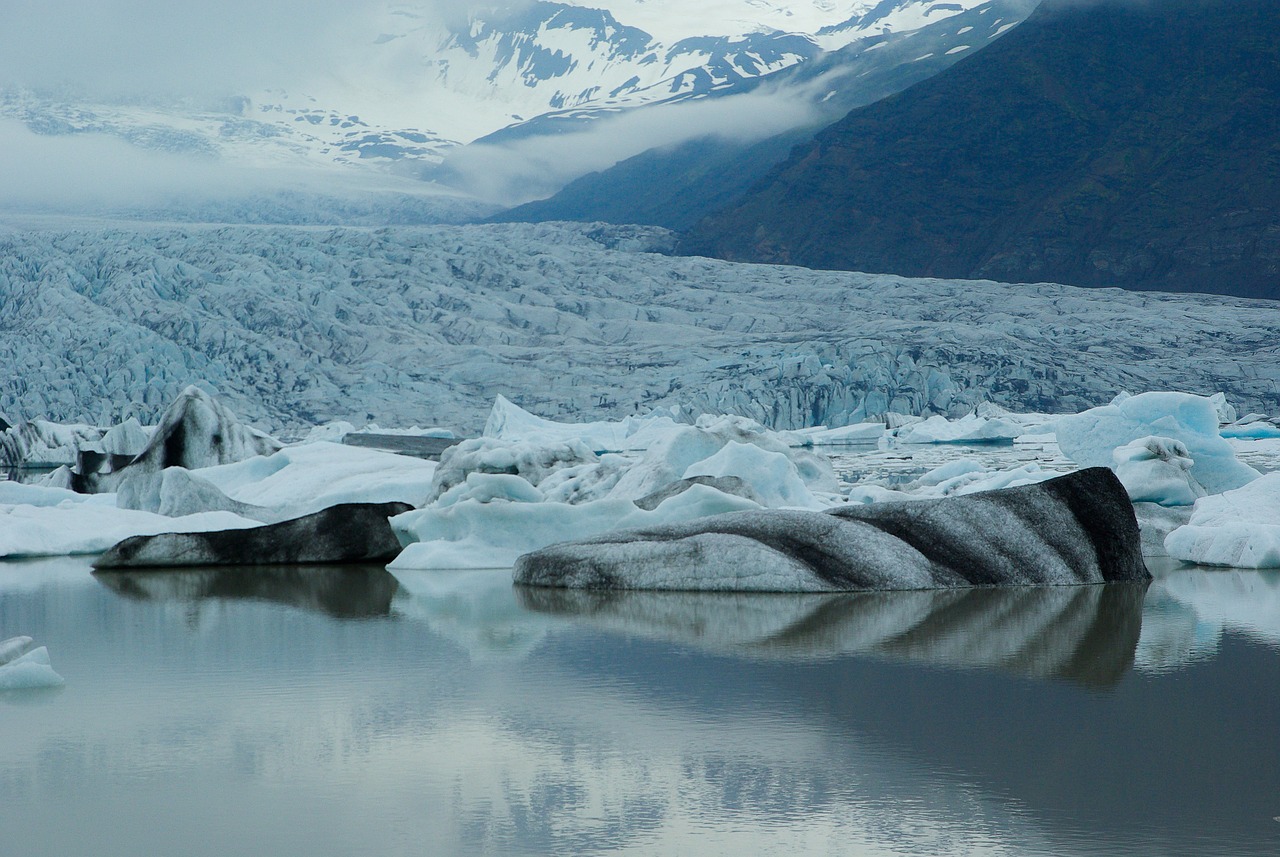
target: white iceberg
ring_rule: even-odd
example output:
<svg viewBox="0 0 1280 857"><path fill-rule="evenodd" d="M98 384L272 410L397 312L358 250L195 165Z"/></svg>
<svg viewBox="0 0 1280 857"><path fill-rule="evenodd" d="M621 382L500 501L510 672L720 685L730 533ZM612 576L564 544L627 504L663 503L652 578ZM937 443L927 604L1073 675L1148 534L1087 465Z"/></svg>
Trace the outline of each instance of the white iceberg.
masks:
<svg viewBox="0 0 1280 857"><path fill-rule="evenodd" d="M878 442L887 432L884 422L868 422L866 423L856 423L835 428L821 427L797 430L792 433L807 443L817 446L866 444Z"/></svg>
<svg viewBox="0 0 1280 857"><path fill-rule="evenodd" d="M553 543L628 528L680 522L726 512L760 508L758 503L703 485L694 485L647 511L626 498L608 498L576 504L522 498L529 485L515 477L486 474L470 474L467 488L476 494L449 505L439 503L392 518L391 525L406 548L387 568L391 570L509 568L520 555ZM521 484L519 491L502 491L500 487Z"/></svg>
<svg viewBox="0 0 1280 857"><path fill-rule="evenodd" d="M769 508L821 508L827 505L816 498L802 477L799 469L790 456L779 451L766 450L755 444L730 441L714 454L689 466L682 475L683 480L705 475L718 478L735 477L750 485L762 505Z"/></svg>
<svg viewBox="0 0 1280 857"><path fill-rule="evenodd" d="M911 424L898 429L898 441L907 444L980 443L1009 443L1027 432L1025 427L1001 418L987 418L971 414L953 422L941 416L933 416L921 422Z"/></svg>
<svg viewBox="0 0 1280 857"><path fill-rule="evenodd" d="M0 465L11 466L70 466L76 464L81 446L98 442L102 439L102 431L96 427L83 424L58 424L41 418L28 421L21 421L0 432Z"/></svg>
<svg viewBox="0 0 1280 857"><path fill-rule="evenodd" d="M0 507L25 505L39 507L49 507L67 503L96 502L103 505L112 505L115 497L94 501L87 495L79 494L68 489L4 480L0 480Z"/></svg>
<svg viewBox="0 0 1280 857"><path fill-rule="evenodd" d="M143 427L136 418L130 417L123 422L111 428L104 434L100 443L102 451L108 455L134 457L143 452L149 443L154 428L150 429Z"/></svg>
<svg viewBox="0 0 1280 857"><path fill-rule="evenodd" d="M65 682L63 677L53 670L48 652L46 647L34 647L32 638L23 636L0 641L0 691L22 690L62 686Z"/></svg>
<svg viewBox="0 0 1280 857"><path fill-rule="evenodd" d="M1230 438L1247 440L1270 439L1280 438L1280 426L1260 414L1250 414L1238 422L1222 426L1219 433L1225 438Z"/></svg>
<svg viewBox="0 0 1280 857"><path fill-rule="evenodd" d="M424 505L430 495L437 466L435 462L374 450L327 442L319 442L285 448L269 456L257 456L240 462L197 470L192 473L236 502L285 511L293 515L302 515L342 503L371 503L404 502L414 506Z"/></svg>
<svg viewBox="0 0 1280 857"><path fill-rule="evenodd" d="M1219 434L1219 413L1214 401L1207 397L1175 392L1150 392L1115 400L1112 404L1059 418L1056 425L1057 440L1062 453L1082 467L1115 465L1113 456L1116 449L1135 441L1154 436L1174 440L1183 444L1194 463L1188 472L1209 493L1214 494L1240 487L1257 478L1260 473L1236 459L1234 449Z"/></svg>
<svg viewBox="0 0 1280 857"><path fill-rule="evenodd" d="M730 443L745 444L785 456L795 468L795 473L814 495L828 495L833 503L839 487L827 458L793 447L791 434L774 432L745 417L704 415L692 426L679 426L666 432L645 454L635 466L627 467L609 496L637 499L660 489L674 481L694 475L689 469L714 455ZM748 474L742 477L761 493L771 494L766 478Z"/></svg>
<svg viewBox="0 0 1280 857"><path fill-rule="evenodd" d="M213 511L224 511L263 522L268 523L288 517L287 512L278 516L271 510L236 501L230 498L217 487L194 472L181 467L170 467L158 472L143 472L128 475L121 481L116 494L117 508L138 510L174 517Z"/></svg>
<svg viewBox="0 0 1280 857"><path fill-rule="evenodd" d="M244 424L222 403L197 386L187 386L165 411L143 450L129 467L157 471L166 467L179 466L194 469L237 462L259 455L269 454L280 448L280 443L264 433Z"/></svg>
<svg viewBox="0 0 1280 857"><path fill-rule="evenodd" d="M483 436L487 438L522 441L546 445L563 442L580 442L597 452L643 451L678 425L672 413L655 412L647 416L628 416L616 422L560 423L536 416L498 395L484 427Z"/></svg>
<svg viewBox="0 0 1280 857"><path fill-rule="evenodd" d="M314 443L213 467L190 470L180 467L129 466L111 475L119 491L87 495L56 487L0 482L0 557L27 557L101 553L128 537L248 528L307 515L338 504L398 502L422 506L430 494L436 463L409 457L329 443ZM257 434L249 434L235 456L251 449Z"/></svg>
<svg viewBox="0 0 1280 857"><path fill-rule="evenodd" d="M1280 473L1269 473L1240 488L1197 499L1189 522L1170 533L1165 540L1165 548L1170 556L1184 561L1207 565L1247 568L1280 568Z"/></svg>
<svg viewBox="0 0 1280 857"><path fill-rule="evenodd" d="M1165 506L1189 506L1208 492L1191 473L1194 463L1186 446L1180 441L1164 437L1148 436L1114 449L1112 467L1134 502L1150 502Z"/></svg>
<svg viewBox="0 0 1280 857"><path fill-rule="evenodd" d="M58 556L101 553L123 539L137 535L151 535L169 532L197 532L258 526L259 522L227 512L209 512L172 518L149 512L114 508L103 503L66 501L55 506L0 505L0 558ZM116 495L99 495L114 505Z"/></svg>
<svg viewBox="0 0 1280 857"><path fill-rule="evenodd" d="M467 440L444 453L427 506L393 518L391 525L406 548L390 567L394 569L487 568L511 566L519 555L564 540L610 532L618 529L680 522L730 511L776 507L822 509L839 502L838 486L828 461L809 452L791 447L781 435L743 417L703 417L693 426L670 423L662 432L654 431L650 448L637 458L613 454L598 455L574 432L538 443L486 438Z"/></svg>
<svg viewBox="0 0 1280 857"><path fill-rule="evenodd" d="M1006 469L991 469L974 460L965 458L945 463L924 474L905 486L907 498L931 498L962 495L1033 484L1063 475L1062 471L1042 468L1039 464L1033 462Z"/></svg>

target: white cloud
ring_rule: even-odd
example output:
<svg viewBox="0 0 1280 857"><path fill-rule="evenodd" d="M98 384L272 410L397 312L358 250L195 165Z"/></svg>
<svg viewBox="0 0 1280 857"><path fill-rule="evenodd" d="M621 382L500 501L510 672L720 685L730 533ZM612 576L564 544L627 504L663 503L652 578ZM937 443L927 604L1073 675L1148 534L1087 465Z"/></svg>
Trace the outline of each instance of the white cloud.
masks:
<svg viewBox="0 0 1280 857"><path fill-rule="evenodd" d="M363 171L346 175L332 169L280 168L268 169L234 165L215 158L144 150L109 135L88 133L54 136L36 135L20 122L0 119L0 210L9 211L93 214L291 192L357 198L372 192L415 193L423 197L437 193L431 186L389 177L375 177Z"/></svg>
<svg viewBox="0 0 1280 857"><path fill-rule="evenodd" d="M0 4L0 84L45 90L62 88L99 97L121 98L156 96L228 96L267 86L293 86L324 76L353 36L375 38L378 22L391 4L384 0L223 0L195 3L178 0L3 0ZM419 0L401 5L422 16L461 15L478 3Z"/></svg>
<svg viewBox="0 0 1280 857"><path fill-rule="evenodd" d="M603 169L648 150L708 136L718 136L750 143L822 120L814 93L826 91L830 81L824 77L796 87L763 88L749 93L648 107L595 121L584 130L561 134L550 134L498 144L474 144L451 151L445 166L455 172L460 188L482 200L503 205L515 205L549 196L577 177Z"/></svg>

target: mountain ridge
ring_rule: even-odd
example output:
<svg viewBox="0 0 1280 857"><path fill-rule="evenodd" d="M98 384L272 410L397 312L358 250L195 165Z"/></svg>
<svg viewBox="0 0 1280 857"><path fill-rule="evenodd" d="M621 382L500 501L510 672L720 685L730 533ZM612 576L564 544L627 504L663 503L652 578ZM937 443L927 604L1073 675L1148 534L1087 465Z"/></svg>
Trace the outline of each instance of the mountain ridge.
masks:
<svg viewBox="0 0 1280 857"><path fill-rule="evenodd" d="M532 222L550 220L650 224L683 231L707 215L727 206L791 152L850 110L874 102L938 73L974 50L981 50L1011 29L1035 7L1035 0L992 0L913 32L870 37L804 64L774 74L766 85L789 88L795 98L811 98L815 112L814 122L759 141L706 137L647 151L572 181L550 197L517 206L487 218L489 222Z"/></svg>
<svg viewBox="0 0 1280 857"><path fill-rule="evenodd" d="M64 85L41 88L0 79L0 123L38 138L121 141L136 150L262 170L335 170L355 177L447 185L453 178L442 162L471 143L501 144L533 137L547 138L654 104L676 104L748 90L760 80L891 28L905 29L951 15L982 0L892 0L873 9L861 0L813 3L721 2L690 10L669 1L638 3L623 0L505 3L455 18L439 18L420 5L380 0L353 17L337 48L315 64L243 89L193 99L141 92L124 97L93 96ZM628 22L629 13L648 25L669 20L658 35ZM841 24L861 21L874 10L874 20L842 31ZM558 157L571 164L572 151Z"/></svg>
<svg viewBox="0 0 1280 857"><path fill-rule="evenodd" d="M756 185L739 204L700 221L681 242L680 252L728 259L902 274L1221 293L1280 298L1280 6L1258 0L1173 0L1159 5L1047 1L1008 37L910 89L847 115Z"/></svg>

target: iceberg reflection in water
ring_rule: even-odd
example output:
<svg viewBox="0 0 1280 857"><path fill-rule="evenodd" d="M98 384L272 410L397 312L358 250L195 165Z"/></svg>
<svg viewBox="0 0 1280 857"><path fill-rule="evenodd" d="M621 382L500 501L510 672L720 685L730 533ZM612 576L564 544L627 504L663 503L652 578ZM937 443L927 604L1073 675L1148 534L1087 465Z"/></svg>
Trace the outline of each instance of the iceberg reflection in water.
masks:
<svg viewBox="0 0 1280 857"><path fill-rule="evenodd" d="M101 584L125 597L144 600L197 602L204 599L229 599L260 600L323 613L338 618L366 618L390 615L392 601L398 589L397 581L380 565L274 565L270 566L252 566L151 569L144 571L95 571L94 576Z"/></svg>
<svg viewBox="0 0 1280 857"><path fill-rule="evenodd" d="M1088 685L1112 686L1132 665L1140 631L1145 582L1083 587L1030 587L809 595L769 595L568 590L527 587L517 591L523 606L549 614L581 616L594 627L690 645L717 652L781 659L826 659L848 654L867 654L953 667L999 668L1038 678L1066 678Z"/></svg>
<svg viewBox="0 0 1280 857"><path fill-rule="evenodd" d="M554 853L1143 855L1168 853L1280 855L1275 797L1280 791L1280 707L1272 691L1280 677L1280 615L1270 625L1255 606L1276 580L1253 572L1238 579L1162 571L1145 594L1143 585L816 596L752 596L536 591L512 588L509 571L389 575L380 568L275 569L258 579L240 569L91 575L86 560L0 565L0 629L48 644L68 684L54 695L0 704L0 830L13 853L498 854ZM1214 642L1201 658L1144 669L1151 617Z"/></svg>

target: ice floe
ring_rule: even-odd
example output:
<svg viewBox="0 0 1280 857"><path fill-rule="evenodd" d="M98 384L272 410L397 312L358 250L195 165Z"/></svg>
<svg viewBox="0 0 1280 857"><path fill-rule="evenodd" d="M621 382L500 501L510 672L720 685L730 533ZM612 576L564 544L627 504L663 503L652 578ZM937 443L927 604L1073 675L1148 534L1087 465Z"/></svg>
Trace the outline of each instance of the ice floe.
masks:
<svg viewBox="0 0 1280 857"><path fill-rule="evenodd" d="M397 517L392 523L406 550L390 566L399 569L508 567L522 554L558 541L627 528L679 522L730 511L765 507L824 508L840 501L836 479L826 459L790 445L785 437L743 417L701 417L694 426L671 423L652 433L648 449L638 456L598 455L580 436L558 429L539 443L489 437L465 441L443 453L427 506ZM599 440L610 433L598 423L591 430ZM508 405L498 405L505 414L516 412Z"/></svg>
<svg viewBox="0 0 1280 857"><path fill-rule="evenodd" d="M1024 427L1001 418L987 418L971 414L954 421L936 415L920 422L905 426L897 431L898 441L908 444L972 443L1009 443L1026 432Z"/></svg>
<svg viewBox="0 0 1280 857"><path fill-rule="evenodd" d="M792 433L803 440L803 442L817 446L832 446L876 443L886 434L886 425L882 422L872 422L868 423L857 423L835 428L820 427L796 430Z"/></svg>
<svg viewBox="0 0 1280 857"><path fill-rule="evenodd" d="M1194 463L1186 446L1180 441L1169 438L1151 436L1135 440L1113 451L1112 467L1134 502L1151 502L1166 506L1184 506L1193 504L1197 498L1205 496L1208 492L1191 473Z"/></svg>
<svg viewBox="0 0 1280 857"><path fill-rule="evenodd" d="M1280 418L1272 418L1260 413L1251 413L1229 424L1221 426L1220 432L1223 437L1242 439L1271 439L1280 438Z"/></svg>
<svg viewBox="0 0 1280 857"><path fill-rule="evenodd" d="M0 641L0 691L12 691L62 686L66 681L52 667L50 657L46 647L36 647L31 637L21 636Z"/></svg>
<svg viewBox="0 0 1280 857"><path fill-rule="evenodd" d="M1165 540L1165 547L1169 555L1181 560L1205 565L1228 566L1243 568L1280 568L1280 473L1269 473L1238 489L1198 499L1188 522L1170 533Z"/></svg>
<svg viewBox="0 0 1280 857"><path fill-rule="evenodd" d="M1082 467L1115 465L1115 450L1135 441L1156 437L1180 442L1193 463L1186 472L1210 494L1241 487L1259 476L1258 471L1237 460L1233 447L1219 435L1219 410L1213 398L1174 392L1150 392L1134 396L1118 397L1112 404L1059 418L1056 424L1057 442L1063 453Z"/></svg>
<svg viewBox="0 0 1280 857"><path fill-rule="evenodd" d="M235 529L256 526L260 523L228 512L207 512L179 517L169 517L149 512L116 508L98 503L66 501L55 506L0 505L0 558L55 556L100 553L129 536L176 532L192 532ZM113 501L115 495L104 495Z"/></svg>

